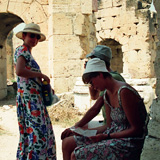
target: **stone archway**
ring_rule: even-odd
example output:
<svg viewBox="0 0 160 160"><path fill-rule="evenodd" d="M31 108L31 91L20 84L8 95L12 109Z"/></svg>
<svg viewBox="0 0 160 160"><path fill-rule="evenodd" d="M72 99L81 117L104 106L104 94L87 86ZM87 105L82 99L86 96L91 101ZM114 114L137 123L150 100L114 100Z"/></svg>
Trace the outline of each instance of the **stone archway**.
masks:
<svg viewBox="0 0 160 160"><path fill-rule="evenodd" d="M96 21L94 12L98 11L97 10L97 1L81 1L81 0L62 2L64 1L51 1L45 0L41 1L37 0L19 1L12 1L0 0L0 12L12 13L20 17L25 23L29 23L33 22L39 24L41 32L45 34L47 38L45 42L39 43L34 49L33 47L32 53L41 68L42 73L48 75L51 80L51 84L57 93L72 92L77 77L81 76L83 69L83 62L84 55L94 48L96 44L95 29L95 25ZM6 80L6 75L1 76Z"/></svg>
<svg viewBox="0 0 160 160"><path fill-rule="evenodd" d="M0 65L1 63L0 68L0 99L4 99L2 98L6 97L7 93L7 81L6 83L7 75L7 64L6 66L7 61L6 46L6 40L8 35L12 30L15 26L24 21L19 17L13 14L9 13L0 13L0 21L1 19L0 28L0 38L1 36L0 41Z"/></svg>
<svg viewBox="0 0 160 160"><path fill-rule="evenodd" d="M104 40L99 42L98 44L103 45L105 45L111 48L112 52L112 56L111 65L112 70L117 71L120 73L123 73L123 55L122 51L121 44L113 39L104 39Z"/></svg>

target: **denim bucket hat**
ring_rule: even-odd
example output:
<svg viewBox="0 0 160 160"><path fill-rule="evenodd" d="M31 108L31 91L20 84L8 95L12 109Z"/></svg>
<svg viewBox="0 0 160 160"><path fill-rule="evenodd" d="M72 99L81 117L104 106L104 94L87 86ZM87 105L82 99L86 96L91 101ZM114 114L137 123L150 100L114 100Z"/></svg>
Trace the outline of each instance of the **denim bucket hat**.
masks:
<svg viewBox="0 0 160 160"><path fill-rule="evenodd" d="M110 62L110 61L112 58L112 52L110 47L103 45L97 45L93 50L92 52L87 55L86 54L86 58L88 58L94 56L101 59L102 60L104 60L106 62Z"/></svg>
<svg viewBox="0 0 160 160"><path fill-rule="evenodd" d="M89 60L88 61L86 67L86 68L83 74L94 72L105 72L109 73L110 72L106 69L106 65L104 61L98 58L94 58Z"/></svg>

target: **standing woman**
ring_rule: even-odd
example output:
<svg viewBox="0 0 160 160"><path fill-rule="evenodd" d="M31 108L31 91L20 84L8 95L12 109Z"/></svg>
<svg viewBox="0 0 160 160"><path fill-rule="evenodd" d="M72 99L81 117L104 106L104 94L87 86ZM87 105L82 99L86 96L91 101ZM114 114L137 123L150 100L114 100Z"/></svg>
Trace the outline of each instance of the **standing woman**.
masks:
<svg viewBox="0 0 160 160"><path fill-rule="evenodd" d="M19 124L20 138L17 154L17 160L26 160L30 159L41 160L56 160L55 136L53 131L51 122L46 107L43 102L41 95L41 87L33 81L40 83L45 80L50 83L49 77L41 73L39 65L36 62L31 53L32 52L32 48L36 46L38 42L42 42L46 39L45 35L41 33L39 25L32 23L25 25L24 29L16 34L17 37L23 40L23 45L17 47L15 52L14 59L17 77L17 82L18 90L16 100L17 108L18 126Z"/></svg>

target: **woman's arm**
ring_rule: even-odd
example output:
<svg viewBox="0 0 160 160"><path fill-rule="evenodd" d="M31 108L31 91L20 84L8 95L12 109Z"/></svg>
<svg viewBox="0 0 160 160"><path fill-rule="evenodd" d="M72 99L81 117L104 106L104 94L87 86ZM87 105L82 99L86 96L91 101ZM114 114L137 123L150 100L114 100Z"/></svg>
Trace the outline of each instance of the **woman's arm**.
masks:
<svg viewBox="0 0 160 160"><path fill-rule="evenodd" d="M89 109L81 120L75 124L75 127L82 127L86 124L97 115L100 111L100 110L104 103L103 98L104 97L99 97L95 104ZM69 128L65 130L64 130L61 135L61 139L63 139L74 134ZM101 131L105 129L104 128L100 128L98 132L103 132Z"/></svg>
<svg viewBox="0 0 160 160"><path fill-rule="evenodd" d="M16 74L21 77L29 78L33 78L37 77L42 79L42 78L48 82L49 84L50 82L50 81L49 77L39 72L36 72L26 69L25 65L26 67L26 61L24 57L22 56L20 56L17 61L16 68Z"/></svg>
<svg viewBox="0 0 160 160"><path fill-rule="evenodd" d="M100 110L104 103L103 98L104 97L99 97L93 106L89 109L81 120L75 124L75 127L82 127L86 124L96 116L97 116L100 111Z"/></svg>
<svg viewBox="0 0 160 160"><path fill-rule="evenodd" d="M140 98L134 93L128 89L122 89L120 93L121 100L123 109L130 125L130 128L127 129L123 131L115 133L111 133L110 136L112 138L118 138L129 137L133 137L142 136L143 132L143 127L140 116L139 110L138 106L139 107Z"/></svg>

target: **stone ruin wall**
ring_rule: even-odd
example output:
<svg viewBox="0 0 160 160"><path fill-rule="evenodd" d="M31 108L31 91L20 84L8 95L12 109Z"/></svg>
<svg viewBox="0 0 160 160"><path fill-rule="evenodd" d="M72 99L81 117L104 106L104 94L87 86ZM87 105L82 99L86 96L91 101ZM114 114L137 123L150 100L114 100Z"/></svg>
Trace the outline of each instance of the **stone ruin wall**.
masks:
<svg viewBox="0 0 160 160"><path fill-rule="evenodd" d="M96 6L92 5L92 0L87 1L83 0L68 1L65 3L61 0L53 1L49 8L51 15L49 18L49 26L51 26L49 32L49 62L50 74L52 78L52 83L57 93L70 92L72 91L76 81L76 78L82 75L83 71L83 67L85 55L90 52L92 48L96 45L96 37L95 32L96 34L95 26L96 20L94 15L92 11L97 10Z"/></svg>
<svg viewBox="0 0 160 160"><path fill-rule="evenodd" d="M97 9L96 6L92 5L92 0L86 2L85 0L64 1L60 0L56 1L39 0L35 1L30 0L16 1L9 1L2 0L0 3L0 18L2 19L1 28L6 29L6 33L1 30L0 36L1 34L2 36L0 45L5 46L0 50L1 56L0 61L2 65L0 69L1 74L0 75L0 95L1 99L5 97L7 93L6 76L6 50L5 45L7 36L16 25L23 22L27 23L34 22L40 25L42 32L46 35L47 39L46 41L37 45L33 50L33 56L35 57L39 64L43 73L47 74L51 79L51 84L55 89L57 93L71 92L77 77L81 76L83 71L83 60L86 54L92 50L96 44L95 30L95 26L96 20L93 13L92 15L92 10ZM22 40L17 40L13 35L13 51L17 45L22 44ZM5 28L8 24L11 27Z"/></svg>
<svg viewBox="0 0 160 160"><path fill-rule="evenodd" d="M119 1L105 0L100 2L99 9L96 15L97 20L96 27L97 33L98 43L103 43L107 40L115 40L121 47L122 53L123 53L122 57L123 63L120 64L124 67L122 73L129 74L131 78L151 78L155 77L153 61L155 60L154 41L154 37L156 33L155 26L154 28L154 23L151 23L152 19L147 6L146 7L140 6L138 6L138 1ZM115 52L113 49L113 62L116 57ZM113 45L112 49L116 48L117 44ZM150 5L148 2L148 6ZM110 46L109 42L108 43Z"/></svg>
<svg viewBox="0 0 160 160"><path fill-rule="evenodd" d="M98 44L103 44L111 47L113 53L113 57L111 63L112 69L122 73L128 83L138 90L142 97L143 97L148 111L154 97L156 97L155 92L156 83L154 67L154 63L156 55L157 27L156 14L149 11L149 6L150 8L151 1L127 1L125 0L121 1L103 0L99 2L98 12L96 12L96 17L97 21L96 26Z"/></svg>

